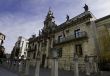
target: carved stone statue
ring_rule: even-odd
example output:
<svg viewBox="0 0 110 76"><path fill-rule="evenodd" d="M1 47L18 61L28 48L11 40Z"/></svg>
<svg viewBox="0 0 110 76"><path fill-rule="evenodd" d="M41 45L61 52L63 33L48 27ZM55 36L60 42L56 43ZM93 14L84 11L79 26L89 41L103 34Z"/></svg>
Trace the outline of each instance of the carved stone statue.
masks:
<svg viewBox="0 0 110 76"><path fill-rule="evenodd" d="M88 5L84 4L86 5L83 7L85 11L88 11L89 10Z"/></svg>
<svg viewBox="0 0 110 76"><path fill-rule="evenodd" d="M66 16L67 22L69 19L69 15Z"/></svg>

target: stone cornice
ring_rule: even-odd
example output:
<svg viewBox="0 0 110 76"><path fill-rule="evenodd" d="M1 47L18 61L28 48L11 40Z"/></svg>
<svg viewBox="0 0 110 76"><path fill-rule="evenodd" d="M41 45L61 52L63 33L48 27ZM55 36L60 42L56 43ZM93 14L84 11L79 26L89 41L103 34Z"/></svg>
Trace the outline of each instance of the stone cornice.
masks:
<svg viewBox="0 0 110 76"><path fill-rule="evenodd" d="M110 18L110 15L108 15L106 16L96 20L95 22L97 23L103 20Z"/></svg>
<svg viewBox="0 0 110 76"><path fill-rule="evenodd" d="M63 23L58 26L57 27L55 32L58 32L63 30L67 28L68 27L79 24L85 22L85 21L90 19L91 17L92 19L92 15L90 11L86 11L88 12L84 12L77 16L71 19L70 20Z"/></svg>

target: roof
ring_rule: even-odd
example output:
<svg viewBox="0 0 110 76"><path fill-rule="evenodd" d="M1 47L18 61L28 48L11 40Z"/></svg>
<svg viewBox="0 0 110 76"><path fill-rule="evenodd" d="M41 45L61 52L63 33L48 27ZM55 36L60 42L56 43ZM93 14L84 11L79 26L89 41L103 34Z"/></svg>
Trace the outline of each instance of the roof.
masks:
<svg viewBox="0 0 110 76"><path fill-rule="evenodd" d="M87 12L84 12L74 17L68 21L67 21L63 23L58 26L57 26L56 31L57 33L59 29L60 32L62 28L63 29L70 25L72 23L78 22L80 20L78 19L86 18L87 17L92 18L92 13L89 11L85 11ZM81 24L81 21L80 22Z"/></svg>
<svg viewBox="0 0 110 76"><path fill-rule="evenodd" d="M5 36L4 34L0 32L0 35L4 35Z"/></svg>
<svg viewBox="0 0 110 76"><path fill-rule="evenodd" d="M39 36L33 38L32 37L28 39L29 43L32 43L39 40L38 39Z"/></svg>
<svg viewBox="0 0 110 76"><path fill-rule="evenodd" d="M72 26L69 24L73 24L74 22L74 24L79 22L80 23L85 22L84 21L87 17L89 19L93 17L92 13L89 11L85 11L87 12L84 12L76 16L71 19L70 19L67 21L63 23L58 26L55 27L55 32L57 32L62 31L60 30L67 28L65 27ZM28 39L29 41L29 43L31 43L39 40L39 36L33 38L32 37ZM83 22L81 22L81 21L82 21Z"/></svg>
<svg viewBox="0 0 110 76"><path fill-rule="evenodd" d="M96 23L103 20L110 18L110 15L107 15L107 16L100 18L95 21Z"/></svg>

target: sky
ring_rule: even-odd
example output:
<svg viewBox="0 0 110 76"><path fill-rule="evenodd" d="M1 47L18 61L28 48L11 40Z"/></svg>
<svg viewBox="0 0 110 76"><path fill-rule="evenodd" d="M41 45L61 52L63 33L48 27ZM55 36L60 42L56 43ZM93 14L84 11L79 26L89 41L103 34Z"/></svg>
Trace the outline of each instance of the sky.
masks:
<svg viewBox="0 0 110 76"><path fill-rule="evenodd" d="M105 16L110 14L110 0L0 0L0 32L1 32L6 35L6 39L4 43L5 49L6 49L5 52L10 54L16 41L19 36L22 36L28 39L33 34L39 35L38 34L39 30L42 29L43 25L43 21L44 21L48 11L50 7L54 14L56 24L58 24L58 25L66 21L66 16L67 14L72 18L83 12L85 12L84 11L83 7L85 3L89 6L89 10L94 14L97 19Z"/></svg>

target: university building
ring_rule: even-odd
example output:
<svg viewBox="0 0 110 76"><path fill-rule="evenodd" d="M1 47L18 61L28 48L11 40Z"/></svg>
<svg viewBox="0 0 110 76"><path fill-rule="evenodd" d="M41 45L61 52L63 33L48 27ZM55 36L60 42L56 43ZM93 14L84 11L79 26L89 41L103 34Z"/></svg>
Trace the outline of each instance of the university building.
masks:
<svg viewBox="0 0 110 76"><path fill-rule="evenodd" d="M86 4L84 8L86 10L80 14L76 16L71 19L70 20L68 14L67 16L67 20L63 23L59 25L56 24L54 20L55 16L54 18L53 12L49 9L49 10L45 19L44 23L44 27L39 31L39 35L38 36L32 35L32 37L28 39L29 43L28 48L28 53L27 51L28 56L27 56L30 60L30 64L31 66L35 66L37 56L40 55L41 63L41 67L50 68L51 68L51 62L52 62L50 58L50 52L52 48L57 48L60 50L59 55L59 60L58 58L59 64L59 69L70 70L74 70L74 59L75 53L78 57L79 69L82 71L86 70L85 69L85 56L88 56L90 63L93 64L91 67L95 67L93 69L94 71L97 66L95 66L94 63L99 63L109 62L110 60L110 55L109 57L110 51L109 43L110 45L110 15L107 16L99 19L96 19L94 15L89 11L88 12L88 7Z"/></svg>

